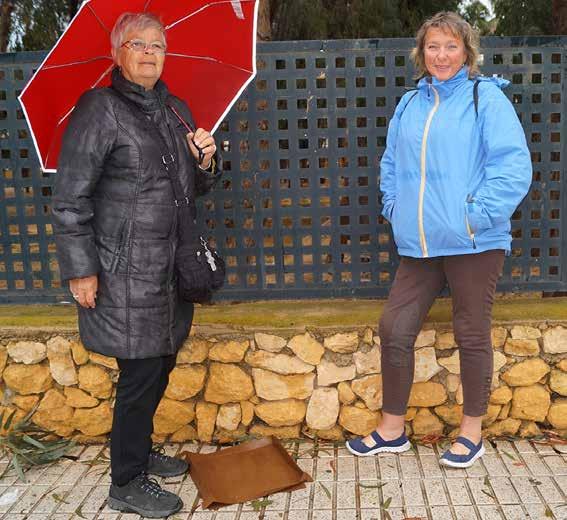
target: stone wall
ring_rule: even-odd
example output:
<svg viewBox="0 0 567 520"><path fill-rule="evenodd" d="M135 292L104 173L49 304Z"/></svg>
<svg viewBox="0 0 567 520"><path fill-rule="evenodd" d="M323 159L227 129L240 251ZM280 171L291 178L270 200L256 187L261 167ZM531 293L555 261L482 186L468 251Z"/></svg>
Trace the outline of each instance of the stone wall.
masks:
<svg viewBox="0 0 567 520"><path fill-rule="evenodd" d="M275 435L281 438L316 437L338 441L351 434L364 435L374 428L380 416L382 385L379 338L372 328L338 331L313 330L309 332L238 333L198 330L184 345L155 418L155 440L179 442L193 440L228 442L250 436ZM104 441L111 428L113 399L118 374L116 360L85 351L75 333L23 332L0 331L0 363L2 406L5 414L16 409L16 420L39 403L33 421L63 437L75 437L79 442ZM505 435L538 436L545 427L567 434L567 324L504 325L493 328L494 372L489 409L483 423L486 435ZM454 435L461 419L463 399L459 373L459 356L451 330L439 328L421 331L416 343L416 371L407 416L407 431L414 435Z"/></svg>

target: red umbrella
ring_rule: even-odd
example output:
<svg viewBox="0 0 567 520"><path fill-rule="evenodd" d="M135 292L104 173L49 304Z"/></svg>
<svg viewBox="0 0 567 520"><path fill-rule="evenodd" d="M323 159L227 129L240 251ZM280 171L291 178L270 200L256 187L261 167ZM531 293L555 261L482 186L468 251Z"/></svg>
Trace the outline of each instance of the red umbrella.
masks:
<svg viewBox="0 0 567 520"><path fill-rule="evenodd" d="M19 97L31 129L34 143L44 171L55 171L62 137L70 114L82 93L89 89L109 85L113 64L110 51L110 33L117 18L124 12L152 12L160 17L166 29L168 52L162 77L172 93L186 100L192 111L197 126L214 132L240 94L256 74L255 57L258 0L87 0Z"/></svg>

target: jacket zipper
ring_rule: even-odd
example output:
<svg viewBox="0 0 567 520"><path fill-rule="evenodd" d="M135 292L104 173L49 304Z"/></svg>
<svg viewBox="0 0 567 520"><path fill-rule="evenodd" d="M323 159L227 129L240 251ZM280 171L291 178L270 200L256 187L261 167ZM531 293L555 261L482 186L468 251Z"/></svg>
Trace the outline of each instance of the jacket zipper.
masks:
<svg viewBox="0 0 567 520"><path fill-rule="evenodd" d="M424 228L423 210L424 202L424 196L426 184L426 164L427 142L432 120L439 106L440 102L439 96L437 90L431 85L429 85L428 89L433 90L435 98L434 105L429 114L425 127L422 141L421 152L421 160L420 165L421 177L418 210L418 219L420 242L423 257L429 257L426 238Z"/></svg>

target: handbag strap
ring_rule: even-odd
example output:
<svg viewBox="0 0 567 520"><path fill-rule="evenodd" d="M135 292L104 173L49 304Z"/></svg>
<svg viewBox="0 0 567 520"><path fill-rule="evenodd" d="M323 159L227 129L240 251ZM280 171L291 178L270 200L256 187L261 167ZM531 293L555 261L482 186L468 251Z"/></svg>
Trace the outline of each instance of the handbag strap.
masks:
<svg viewBox="0 0 567 520"><path fill-rule="evenodd" d="M161 153L162 151L161 160L170 179L174 193L174 202L177 207L185 205L190 207L193 215L195 212L195 206L190 197L186 195L180 182L178 173L177 150L176 141L166 113L163 109L162 114L166 122L174 151L170 150L166 139L164 138L157 125L153 120L145 118L136 104L118 90L111 86L111 89L130 109L134 116L157 137L157 142L160 143Z"/></svg>

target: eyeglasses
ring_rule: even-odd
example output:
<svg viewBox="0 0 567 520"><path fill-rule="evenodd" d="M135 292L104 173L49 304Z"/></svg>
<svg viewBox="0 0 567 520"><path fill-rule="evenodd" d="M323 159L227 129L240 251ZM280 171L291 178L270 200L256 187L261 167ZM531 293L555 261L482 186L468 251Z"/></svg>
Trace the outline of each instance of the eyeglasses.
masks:
<svg viewBox="0 0 567 520"><path fill-rule="evenodd" d="M123 43L121 47L126 47L136 52L144 52L151 51L151 53L161 55L165 55L166 51L166 47L164 43L156 41L157 42L146 43L145 41L137 39L132 39L134 40L129 40Z"/></svg>

